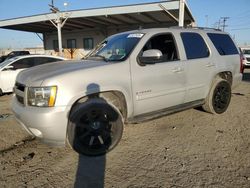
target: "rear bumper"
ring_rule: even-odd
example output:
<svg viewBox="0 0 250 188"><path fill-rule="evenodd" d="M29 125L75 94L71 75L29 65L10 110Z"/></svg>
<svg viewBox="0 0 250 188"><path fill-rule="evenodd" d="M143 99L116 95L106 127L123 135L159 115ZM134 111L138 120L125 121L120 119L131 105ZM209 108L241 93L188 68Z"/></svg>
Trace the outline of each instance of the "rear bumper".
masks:
<svg viewBox="0 0 250 188"><path fill-rule="evenodd" d="M240 84L242 80L242 75L243 77L242 73L237 73L239 74L235 74L233 78L232 88L234 88Z"/></svg>
<svg viewBox="0 0 250 188"><path fill-rule="evenodd" d="M66 132L68 120L68 113L70 109L71 108L64 107L60 107L44 108L24 106L19 103L16 99L17 98L13 97L12 104L12 110L17 120L22 126L26 131L40 139L44 142L51 145L65 145L66 136Z"/></svg>

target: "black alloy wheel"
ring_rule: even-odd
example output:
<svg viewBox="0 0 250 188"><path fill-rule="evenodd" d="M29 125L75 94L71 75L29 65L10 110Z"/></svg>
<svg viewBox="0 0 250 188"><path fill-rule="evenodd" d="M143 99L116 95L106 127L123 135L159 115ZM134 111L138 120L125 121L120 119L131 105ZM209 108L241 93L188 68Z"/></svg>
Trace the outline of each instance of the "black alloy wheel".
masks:
<svg viewBox="0 0 250 188"><path fill-rule="evenodd" d="M123 123L121 115L116 109L100 99L96 100L95 101L91 100L89 102L83 103L81 108L73 115L72 122L68 127L68 139L73 149L77 152L84 155L89 155L93 156L102 155L106 153L115 147L119 142L121 138L123 130Z"/></svg>
<svg viewBox="0 0 250 188"><path fill-rule="evenodd" d="M215 87L213 95L212 104L215 112L219 114L220 114L226 111L229 105L231 98L231 88L228 82L224 81L220 81L216 87Z"/></svg>

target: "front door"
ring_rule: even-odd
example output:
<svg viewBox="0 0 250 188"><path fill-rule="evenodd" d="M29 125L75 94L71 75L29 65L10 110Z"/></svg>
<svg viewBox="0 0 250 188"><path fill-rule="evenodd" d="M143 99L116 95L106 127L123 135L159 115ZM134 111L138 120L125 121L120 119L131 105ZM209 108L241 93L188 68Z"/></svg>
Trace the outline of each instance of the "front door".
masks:
<svg viewBox="0 0 250 188"><path fill-rule="evenodd" d="M3 92L12 92L15 84L16 78L18 74L18 73L27 68L34 66L34 58L32 57L28 58L25 58L19 59L9 65L14 67L10 69L3 69L1 72L1 78L3 86Z"/></svg>
<svg viewBox="0 0 250 188"><path fill-rule="evenodd" d="M3 87L3 89L2 87L3 92L12 92L13 90L13 88L15 84L15 80L17 75L22 69L15 70L13 69L3 69L1 72L1 79Z"/></svg>
<svg viewBox="0 0 250 188"><path fill-rule="evenodd" d="M140 62L136 63L131 63L132 85L132 89L134 101L134 116L163 109L183 103L184 98L185 94L185 74L182 62L179 59L178 51L177 50L175 40L173 35L169 33L165 33L154 36L148 40L142 49L139 55L140 57L144 51L152 49L160 50L163 55L160 62L153 64L140 65Z"/></svg>

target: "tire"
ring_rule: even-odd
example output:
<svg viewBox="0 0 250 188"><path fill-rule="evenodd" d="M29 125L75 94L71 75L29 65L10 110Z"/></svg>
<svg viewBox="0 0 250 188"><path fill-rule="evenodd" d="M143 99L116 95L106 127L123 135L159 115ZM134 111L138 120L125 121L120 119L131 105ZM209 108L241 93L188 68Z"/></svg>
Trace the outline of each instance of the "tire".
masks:
<svg viewBox="0 0 250 188"><path fill-rule="evenodd" d="M85 155L92 156L104 155L115 147L119 142L122 136L123 130L123 119L121 114L117 108L112 105L108 103L102 98L91 98L85 102L75 107L72 111L69 121L67 129L67 133L68 141L70 145L77 153Z"/></svg>
<svg viewBox="0 0 250 188"><path fill-rule="evenodd" d="M205 111L214 114L219 114L224 113L227 109L230 103L231 99L231 87L230 83L226 80L221 78L216 78L213 83L208 95L206 99L205 98L205 103L202 107Z"/></svg>
<svg viewBox="0 0 250 188"><path fill-rule="evenodd" d="M0 96L4 95L3 94L2 90L0 88Z"/></svg>

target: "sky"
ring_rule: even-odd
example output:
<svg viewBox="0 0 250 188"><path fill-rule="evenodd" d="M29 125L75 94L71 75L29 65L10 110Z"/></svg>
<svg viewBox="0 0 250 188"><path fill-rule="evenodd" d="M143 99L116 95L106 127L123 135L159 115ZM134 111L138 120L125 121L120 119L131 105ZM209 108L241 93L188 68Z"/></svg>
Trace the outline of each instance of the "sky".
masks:
<svg viewBox="0 0 250 188"><path fill-rule="evenodd" d="M250 0L186 0L198 26L201 27L217 27L221 17L230 17L226 22L227 27L225 29L234 38L238 45L250 45ZM0 20L15 18L40 14L47 13L49 12L48 4L50 4L52 0L0 0ZM161 0L127 0L125 1L113 0L54 0L54 5L61 10L72 10L102 7L121 5L135 4L140 3L158 2ZM21 48L42 46L42 42L35 33L24 32L2 29L0 27L0 48ZM66 9L63 5L66 1L68 5Z"/></svg>

